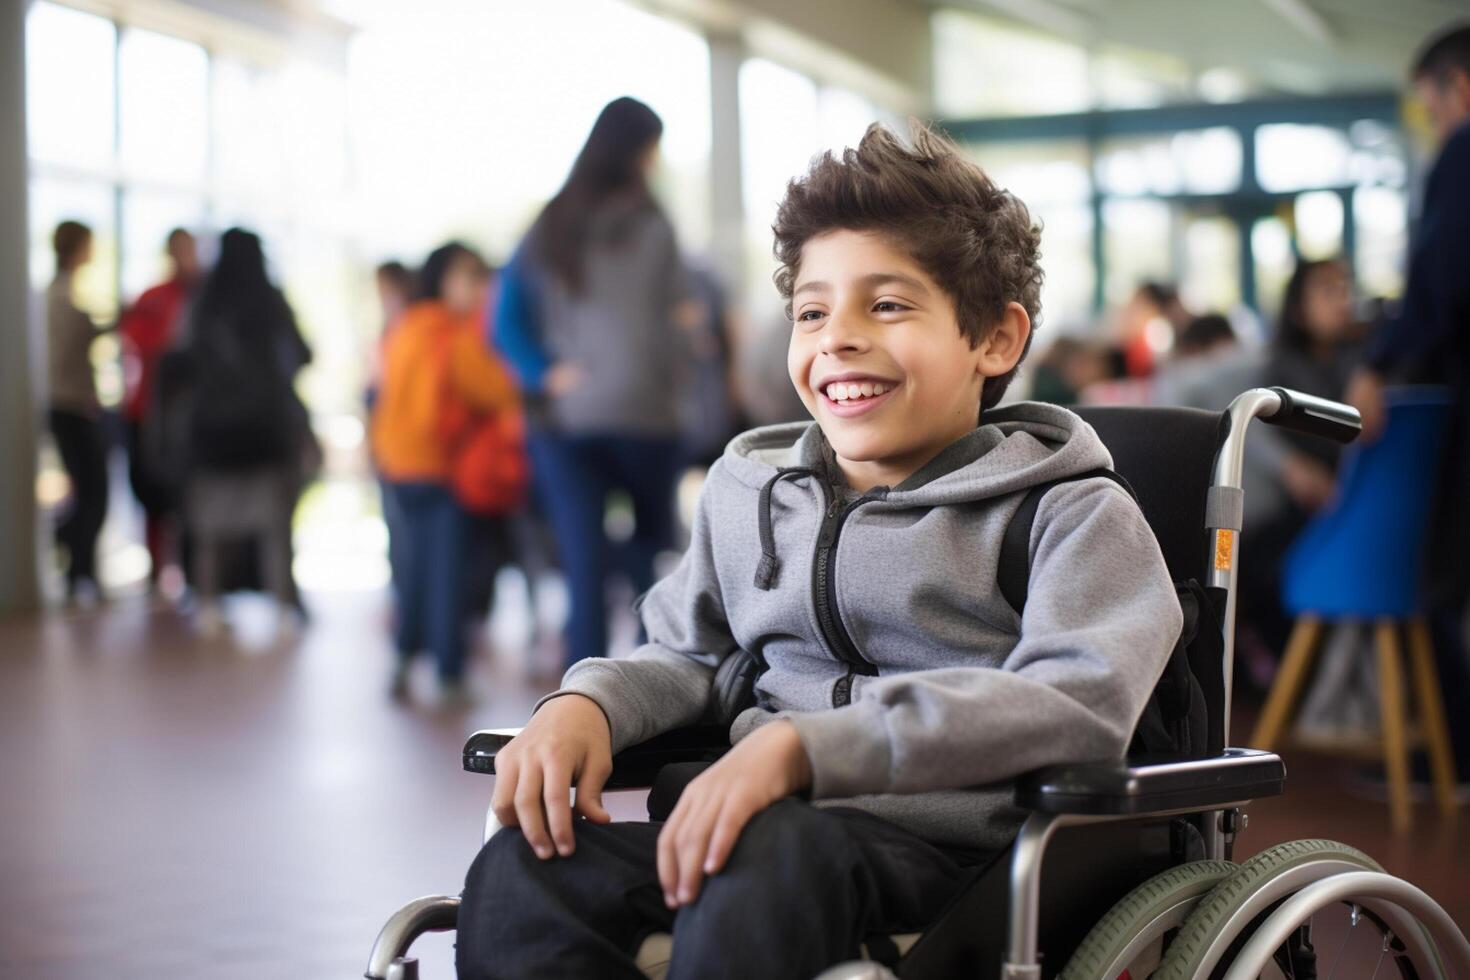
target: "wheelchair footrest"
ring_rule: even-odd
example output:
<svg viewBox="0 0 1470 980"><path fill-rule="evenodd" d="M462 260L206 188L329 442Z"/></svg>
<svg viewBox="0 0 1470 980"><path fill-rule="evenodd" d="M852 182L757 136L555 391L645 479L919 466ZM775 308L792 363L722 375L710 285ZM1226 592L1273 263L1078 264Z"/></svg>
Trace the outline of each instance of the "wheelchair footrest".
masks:
<svg viewBox="0 0 1470 980"><path fill-rule="evenodd" d="M1111 816L1145 815L1176 810L1203 810L1231 803L1281 794L1284 790L1285 766L1275 753L1233 747L1217 757L1194 760L1146 762L1138 761L1056 766L1031 772L1017 779L1015 801L1018 806L1042 813Z"/></svg>

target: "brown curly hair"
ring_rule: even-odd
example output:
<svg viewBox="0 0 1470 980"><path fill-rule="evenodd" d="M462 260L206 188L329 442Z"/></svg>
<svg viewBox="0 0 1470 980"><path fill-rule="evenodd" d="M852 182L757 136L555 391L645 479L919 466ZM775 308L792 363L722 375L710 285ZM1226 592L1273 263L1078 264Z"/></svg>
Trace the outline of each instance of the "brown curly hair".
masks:
<svg viewBox="0 0 1470 980"><path fill-rule="evenodd" d="M1039 265L1040 231L1023 202L997 186L945 136L914 122L911 146L905 146L893 132L877 122L870 126L857 147L843 150L840 160L828 151L815 158L805 174L789 182L773 226L775 256L780 264L774 278L790 318L792 295L805 242L835 229L878 232L909 254L954 301L960 332L974 348L1002 316L1008 302L1019 302L1031 319L1033 332L1039 320L1042 271ZM1015 369L985 381L981 409L990 408L999 401L1015 375ZM1021 360L1031 347L1029 336Z"/></svg>

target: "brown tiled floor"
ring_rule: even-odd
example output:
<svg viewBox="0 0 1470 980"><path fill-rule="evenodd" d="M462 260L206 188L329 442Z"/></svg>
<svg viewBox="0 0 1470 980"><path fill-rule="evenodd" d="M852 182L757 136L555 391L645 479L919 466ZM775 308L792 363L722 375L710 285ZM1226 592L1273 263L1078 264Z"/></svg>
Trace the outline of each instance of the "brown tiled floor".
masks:
<svg viewBox="0 0 1470 980"><path fill-rule="evenodd" d="M9 980L151 976L202 978L319 978L360 976L374 934L392 909L415 895L456 890L477 844L490 781L459 771L462 736L473 728L521 722L540 689L482 658L476 679L486 694L475 709L450 712L389 706L383 695L389 658L380 593L313 595L316 622L295 642L200 640L174 612L135 601L95 612L0 624L0 975ZM1291 790L1286 798L1257 804L1241 854L1299 836L1326 836L1357 844L1443 901L1460 922L1470 922L1470 886L1458 847L1470 817L1446 827L1423 809L1413 843L1390 839L1384 806L1358 800L1339 789L1334 766L1290 754ZM426 976L448 976L451 952L445 936L420 944ZM639 800L625 796L615 805L621 816L637 815Z"/></svg>

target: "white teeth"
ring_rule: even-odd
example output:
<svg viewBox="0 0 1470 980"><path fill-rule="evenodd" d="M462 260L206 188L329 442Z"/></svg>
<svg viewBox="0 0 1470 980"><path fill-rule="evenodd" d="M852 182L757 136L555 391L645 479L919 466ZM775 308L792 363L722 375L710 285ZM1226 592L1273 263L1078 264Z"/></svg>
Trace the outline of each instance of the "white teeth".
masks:
<svg viewBox="0 0 1470 980"><path fill-rule="evenodd" d="M881 395L890 390L892 386L881 382L864 381L859 383L848 383L836 382L828 385L826 389L827 396L832 400L840 402Z"/></svg>

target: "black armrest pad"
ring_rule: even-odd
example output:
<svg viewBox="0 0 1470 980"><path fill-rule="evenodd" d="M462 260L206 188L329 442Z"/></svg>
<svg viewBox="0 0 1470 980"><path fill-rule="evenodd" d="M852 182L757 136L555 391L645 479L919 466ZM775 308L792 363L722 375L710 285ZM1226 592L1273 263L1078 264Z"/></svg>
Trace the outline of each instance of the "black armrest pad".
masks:
<svg viewBox="0 0 1470 980"><path fill-rule="evenodd" d="M1139 815L1185 809L1205 810L1221 805L1277 795L1284 791L1285 765L1277 754L1255 750L1230 748L1221 756L1198 760L1131 764L1126 762L1055 766L1028 773L1016 780L1015 803L1022 808L1045 813L1089 815Z"/></svg>
<svg viewBox="0 0 1470 980"><path fill-rule="evenodd" d="M673 730L628 748L613 757L613 772L606 785L607 789L650 788L659 770L670 763L712 761L729 749L728 731L723 726L698 726ZM518 733L521 729L494 729L475 732L466 742L463 751L463 767L467 772L493 774L496 752Z"/></svg>

